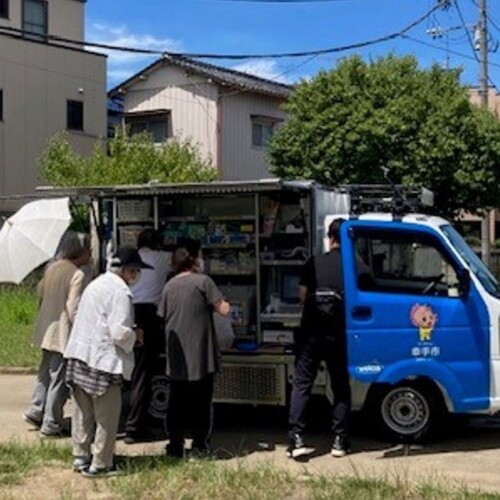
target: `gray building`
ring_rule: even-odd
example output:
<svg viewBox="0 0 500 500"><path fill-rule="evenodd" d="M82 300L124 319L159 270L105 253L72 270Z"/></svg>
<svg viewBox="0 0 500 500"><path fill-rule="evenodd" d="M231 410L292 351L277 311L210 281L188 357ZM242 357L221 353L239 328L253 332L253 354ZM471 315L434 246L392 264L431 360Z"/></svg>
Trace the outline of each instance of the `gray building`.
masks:
<svg viewBox="0 0 500 500"><path fill-rule="evenodd" d="M85 0L0 0L0 196L31 193L42 181L37 162L51 137L60 132L67 131L70 142L77 152L91 153L97 139L106 137L106 56L84 50L84 16ZM0 206L1 212L18 208L18 202L2 202Z"/></svg>

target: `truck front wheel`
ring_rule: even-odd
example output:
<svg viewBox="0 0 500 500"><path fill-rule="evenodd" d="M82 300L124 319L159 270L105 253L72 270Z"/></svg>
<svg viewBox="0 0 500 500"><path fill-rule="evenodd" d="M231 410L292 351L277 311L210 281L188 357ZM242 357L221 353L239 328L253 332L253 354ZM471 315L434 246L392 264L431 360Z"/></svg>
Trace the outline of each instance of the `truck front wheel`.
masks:
<svg viewBox="0 0 500 500"><path fill-rule="evenodd" d="M429 437L442 420L446 411L442 397L439 391L431 382L421 381L404 381L397 385L375 387L372 394L374 398L372 409L376 412L378 424L382 431L389 439L404 442L420 442Z"/></svg>

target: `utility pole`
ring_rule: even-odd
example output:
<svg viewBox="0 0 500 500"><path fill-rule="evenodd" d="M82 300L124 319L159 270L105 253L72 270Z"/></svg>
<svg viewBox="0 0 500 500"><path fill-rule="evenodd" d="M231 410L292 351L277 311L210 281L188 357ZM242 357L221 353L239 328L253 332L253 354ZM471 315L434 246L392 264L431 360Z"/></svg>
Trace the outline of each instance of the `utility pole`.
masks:
<svg viewBox="0 0 500 500"><path fill-rule="evenodd" d="M481 107L488 109L488 44L487 21L487 0L478 0L479 15L478 32L479 58L479 90ZM490 227L491 211L485 210L481 223L481 256L486 265L490 264L491 247L490 242Z"/></svg>

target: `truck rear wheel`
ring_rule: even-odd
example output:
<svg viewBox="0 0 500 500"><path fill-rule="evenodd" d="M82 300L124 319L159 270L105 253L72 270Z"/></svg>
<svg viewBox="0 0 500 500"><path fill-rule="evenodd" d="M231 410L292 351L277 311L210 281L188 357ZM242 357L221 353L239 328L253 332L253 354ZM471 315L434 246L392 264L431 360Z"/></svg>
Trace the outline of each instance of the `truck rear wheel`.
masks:
<svg viewBox="0 0 500 500"><path fill-rule="evenodd" d="M430 437L444 417L446 411L443 399L438 389L433 383L425 381L404 381L397 385L374 387L373 400L371 406L375 413L380 430L390 439L402 442L420 442Z"/></svg>

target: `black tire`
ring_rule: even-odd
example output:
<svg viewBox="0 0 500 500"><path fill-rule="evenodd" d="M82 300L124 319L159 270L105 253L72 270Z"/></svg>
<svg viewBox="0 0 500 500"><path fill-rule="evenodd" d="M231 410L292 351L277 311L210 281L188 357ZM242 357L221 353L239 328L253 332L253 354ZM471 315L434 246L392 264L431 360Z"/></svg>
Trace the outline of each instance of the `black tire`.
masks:
<svg viewBox="0 0 500 500"><path fill-rule="evenodd" d="M404 381L396 385L375 385L370 392L370 401L368 407L371 413L375 418L379 432L391 442L415 443L423 442L432 438L443 422L446 414L446 409L443 398L439 390L432 382L423 380Z"/></svg>

